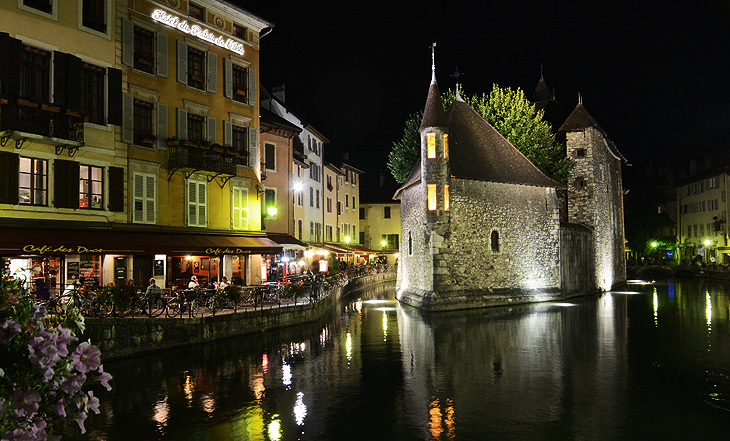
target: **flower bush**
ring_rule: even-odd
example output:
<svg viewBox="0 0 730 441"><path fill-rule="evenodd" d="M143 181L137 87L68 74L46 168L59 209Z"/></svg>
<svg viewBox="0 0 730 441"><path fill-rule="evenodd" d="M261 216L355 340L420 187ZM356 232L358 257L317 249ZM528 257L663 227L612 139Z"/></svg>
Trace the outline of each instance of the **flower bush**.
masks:
<svg viewBox="0 0 730 441"><path fill-rule="evenodd" d="M0 279L0 381L0 435L2 440L35 440L58 439L54 434L60 432L64 424L75 420L82 433L86 433L84 423L89 412L99 413L99 400L87 386L97 381L109 391L111 375L103 371L99 349L88 342L77 344L78 339L75 334L83 332L84 326L83 318L74 308L69 308L63 315L49 316L44 306L34 304L32 294L24 289L21 281L3 275Z"/></svg>

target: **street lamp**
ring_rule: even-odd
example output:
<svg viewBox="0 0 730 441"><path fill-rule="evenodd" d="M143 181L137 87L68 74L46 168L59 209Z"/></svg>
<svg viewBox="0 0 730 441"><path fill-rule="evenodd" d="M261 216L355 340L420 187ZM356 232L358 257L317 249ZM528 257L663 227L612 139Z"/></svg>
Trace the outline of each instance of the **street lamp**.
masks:
<svg viewBox="0 0 730 441"><path fill-rule="evenodd" d="M277 208L273 206L269 206L267 209L268 216L270 217L274 217L277 213Z"/></svg>
<svg viewBox="0 0 730 441"><path fill-rule="evenodd" d="M387 243L387 241L386 240L382 240L381 243L382 249L382 253L380 254L384 255L384 248L386 247Z"/></svg>
<svg viewBox="0 0 730 441"><path fill-rule="evenodd" d="M346 262L349 266L349 244L351 239L350 236L345 236L346 248Z"/></svg>
<svg viewBox="0 0 730 441"><path fill-rule="evenodd" d="M710 264L710 248L709 248L712 243L713 242L709 240L705 240L703 243L705 247L705 259L706 263Z"/></svg>

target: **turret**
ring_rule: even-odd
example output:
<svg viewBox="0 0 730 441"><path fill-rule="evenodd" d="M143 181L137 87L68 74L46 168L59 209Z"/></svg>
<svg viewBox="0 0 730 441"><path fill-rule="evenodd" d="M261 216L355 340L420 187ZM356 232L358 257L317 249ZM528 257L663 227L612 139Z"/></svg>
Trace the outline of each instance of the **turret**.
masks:
<svg viewBox="0 0 730 441"><path fill-rule="evenodd" d="M424 186L426 194L425 206L427 211L426 218L429 224L445 225L448 219L449 203L449 181L448 135L447 120L435 75L435 68L434 43L432 47L432 77L422 121L419 130L421 142L421 180Z"/></svg>

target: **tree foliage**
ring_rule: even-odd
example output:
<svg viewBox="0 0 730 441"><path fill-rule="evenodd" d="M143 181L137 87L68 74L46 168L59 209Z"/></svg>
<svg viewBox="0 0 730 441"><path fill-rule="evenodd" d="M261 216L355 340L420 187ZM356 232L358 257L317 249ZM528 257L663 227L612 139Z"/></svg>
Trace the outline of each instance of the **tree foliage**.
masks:
<svg viewBox="0 0 730 441"><path fill-rule="evenodd" d="M543 112L537 110L527 99L521 89L501 88L495 84L489 94L468 96L460 90L461 98L487 121L547 176L559 182L566 182L574 163L565 156L564 149L557 141L549 123L543 119ZM393 144L388 160L388 166L397 182L401 183L405 181L420 156L420 138L418 132L422 113L410 115L406 122L403 139ZM442 100L447 111L455 99L455 92L450 89L442 95Z"/></svg>
<svg viewBox="0 0 730 441"><path fill-rule="evenodd" d="M416 163L420 157L420 136L418 130L420 126L423 114L422 111L410 115L406 120L403 136L401 140L394 142L388 156L387 166L398 183L402 183L406 181Z"/></svg>

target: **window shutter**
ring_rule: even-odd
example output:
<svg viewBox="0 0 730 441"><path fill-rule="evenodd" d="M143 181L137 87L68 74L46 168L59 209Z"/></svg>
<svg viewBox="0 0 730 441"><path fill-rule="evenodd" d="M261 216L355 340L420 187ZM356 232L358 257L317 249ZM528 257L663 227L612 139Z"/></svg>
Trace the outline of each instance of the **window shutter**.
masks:
<svg viewBox="0 0 730 441"><path fill-rule="evenodd" d="M9 34L2 32L0 35L0 60L4 60L0 65L0 81L3 85L3 91L9 99L19 96L20 78L19 73L21 69L20 61L22 44L20 40L10 37Z"/></svg>
<svg viewBox="0 0 730 441"><path fill-rule="evenodd" d="M167 150L168 124L168 108L167 104L157 103L157 145L158 149L163 150Z"/></svg>
<svg viewBox="0 0 730 441"><path fill-rule="evenodd" d="M232 189L232 229L241 229L241 193L240 188L234 187Z"/></svg>
<svg viewBox="0 0 730 441"><path fill-rule="evenodd" d="M67 54L67 70L66 93L67 105L69 108L78 110L82 107L81 98L81 91L82 83L78 80L81 78L82 62L80 58L72 55Z"/></svg>
<svg viewBox="0 0 730 441"><path fill-rule="evenodd" d="M207 226L207 182L198 182L198 226Z"/></svg>
<svg viewBox="0 0 730 441"><path fill-rule="evenodd" d="M122 73L119 69L108 68L108 95L107 122L114 125L121 126L122 124Z"/></svg>
<svg viewBox="0 0 730 441"><path fill-rule="evenodd" d="M184 84L188 84L188 47L186 43L180 40L177 40L177 81Z"/></svg>
<svg viewBox="0 0 730 441"><path fill-rule="evenodd" d="M158 76L168 78L168 35L158 31L157 36L157 46L156 57L157 67L156 72Z"/></svg>
<svg viewBox="0 0 730 441"><path fill-rule="evenodd" d="M247 130L249 137L249 166L253 168L259 167L258 150L258 129L251 127Z"/></svg>
<svg viewBox="0 0 730 441"><path fill-rule="evenodd" d="M53 56L53 67L54 97L53 102L60 106L67 106L67 90L66 86L67 80L67 58L68 54L57 51L54 51Z"/></svg>
<svg viewBox="0 0 730 441"><path fill-rule="evenodd" d="M188 225L192 226L197 225L197 183L194 181L188 181Z"/></svg>
<svg viewBox="0 0 730 441"><path fill-rule="evenodd" d="M211 143L215 143L216 141L216 118L211 117L207 117L207 138Z"/></svg>
<svg viewBox="0 0 730 441"><path fill-rule="evenodd" d="M187 135L187 112L183 109L177 107L177 138L180 140L186 140L188 136Z"/></svg>
<svg viewBox="0 0 730 441"><path fill-rule="evenodd" d="M54 206L61 208L79 208L79 186L80 180L79 163L57 159L54 162Z"/></svg>
<svg viewBox="0 0 730 441"><path fill-rule="evenodd" d="M207 91L212 93L216 93L217 89L217 54L209 51L207 54L207 78L206 76L207 84Z"/></svg>
<svg viewBox="0 0 730 441"><path fill-rule="evenodd" d="M227 58L223 58L224 70L224 96L228 98L232 98L233 94L232 67L232 61Z"/></svg>
<svg viewBox="0 0 730 441"><path fill-rule="evenodd" d="M232 145L232 123L228 121L223 121L224 133L224 139L223 141L224 145Z"/></svg>
<svg viewBox="0 0 730 441"><path fill-rule="evenodd" d="M122 64L132 67L134 64L134 26L132 22L126 18L122 18Z"/></svg>
<svg viewBox="0 0 730 441"><path fill-rule="evenodd" d="M120 167L109 167L108 171L109 181L109 205L108 207L109 211L118 212L124 212L124 169Z"/></svg>
<svg viewBox="0 0 730 441"><path fill-rule="evenodd" d="M248 70L248 104L255 107L257 98L256 99L257 86L256 71L252 68L249 67Z"/></svg>
<svg viewBox="0 0 730 441"><path fill-rule="evenodd" d="M138 223L143 223L145 218L144 217L145 200L144 195L145 177L140 174L134 174L133 179L133 201L134 205L133 212L133 222Z"/></svg>
<svg viewBox="0 0 730 441"><path fill-rule="evenodd" d="M133 97L126 93L122 95L122 111L123 115L122 120L122 142L130 144L134 143L133 142L133 134L134 114Z"/></svg>
<svg viewBox="0 0 730 441"><path fill-rule="evenodd" d="M17 205L19 201L18 187L19 183L19 155L11 152L0 151L0 203L3 203Z"/></svg>
<svg viewBox="0 0 730 441"><path fill-rule="evenodd" d="M156 177L148 174L145 178L145 219L146 223L152 224L156 223Z"/></svg>

